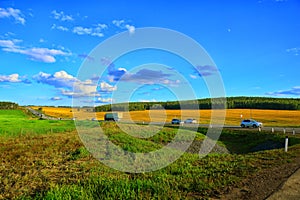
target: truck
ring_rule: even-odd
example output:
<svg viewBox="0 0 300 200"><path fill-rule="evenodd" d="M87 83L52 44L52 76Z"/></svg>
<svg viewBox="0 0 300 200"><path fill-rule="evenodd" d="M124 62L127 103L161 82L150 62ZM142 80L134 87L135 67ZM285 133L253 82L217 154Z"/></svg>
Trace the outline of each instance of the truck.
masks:
<svg viewBox="0 0 300 200"><path fill-rule="evenodd" d="M106 113L104 116L104 120L107 121L118 121L123 117L122 114L123 113L113 112L109 112L111 113Z"/></svg>

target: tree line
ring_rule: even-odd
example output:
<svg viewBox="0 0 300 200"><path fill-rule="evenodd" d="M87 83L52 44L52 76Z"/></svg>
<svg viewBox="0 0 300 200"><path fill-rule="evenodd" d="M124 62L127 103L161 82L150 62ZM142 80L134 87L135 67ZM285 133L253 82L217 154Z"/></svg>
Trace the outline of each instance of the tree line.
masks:
<svg viewBox="0 0 300 200"><path fill-rule="evenodd" d="M213 109L225 109L223 108L232 109L260 109L283 110L300 110L300 98L282 98L260 97L229 97L227 98L210 98L194 100L177 101L157 102L133 102L113 104L109 104L96 107L95 109L97 112L120 111L134 111L156 109L165 109L169 110L184 109Z"/></svg>
<svg viewBox="0 0 300 200"><path fill-rule="evenodd" d="M18 104L11 102L0 102L0 109L2 110L6 109L4 110L9 109L16 109L20 106Z"/></svg>

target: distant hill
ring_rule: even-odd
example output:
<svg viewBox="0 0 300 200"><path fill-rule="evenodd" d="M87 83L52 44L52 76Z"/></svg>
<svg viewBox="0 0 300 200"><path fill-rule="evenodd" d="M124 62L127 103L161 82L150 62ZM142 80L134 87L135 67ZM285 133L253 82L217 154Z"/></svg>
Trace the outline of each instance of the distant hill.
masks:
<svg viewBox="0 0 300 200"><path fill-rule="evenodd" d="M155 102L135 102L104 105L96 107L95 110L99 112L102 111L111 111L113 106L113 111L127 111L125 110L134 111L140 110L159 109L168 109L172 110L179 109L212 109L212 100L214 103L214 108L240 109L261 109L284 110L300 110L300 98L281 98L259 97L228 97L225 104L224 98L216 98L210 99L210 98L194 100L179 101Z"/></svg>

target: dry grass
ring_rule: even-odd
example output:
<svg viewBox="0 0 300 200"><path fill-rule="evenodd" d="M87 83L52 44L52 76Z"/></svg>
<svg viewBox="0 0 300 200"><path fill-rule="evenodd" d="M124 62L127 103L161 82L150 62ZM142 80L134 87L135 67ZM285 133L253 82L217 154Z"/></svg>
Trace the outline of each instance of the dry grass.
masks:
<svg viewBox="0 0 300 200"><path fill-rule="evenodd" d="M300 111L282 110L269 110L247 109L227 109L226 112L226 116L225 125L239 125L241 120L241 114L243 118L252 118L257 120L263 122L265 126L300 126ZM198 120L201 124L209 124L211 120L211 110L202 110L198 111L194 110L147 110L145 111L132 111L129 113L127 112L123 113L123 120L127 121L131 120L137 122L170 122L174 118L178 118L183 120L187 118L194 118ZM105 112L92 112L85 109L77 110L78 109L73 110L70 108L43 107L43 111L48 115L56 117L69 118L73 118L74 115L78 119L89 119L96 118L103 121ZM220 111L216 110L215 113L222 112Z"/></svg>
<svg viewBox="0 0 300 200"><path fill-rule="evenodd" d="M76 132L72 132L70 133L62 133L50 135L36 136L23 136L0 141L0 178L0 199L13 199L22 195L31 195L48 189L52 186L59 183L73 183L88 176L92 167L98 164L91 156L75 160L70 159L71 153L83 146Z"/></svg>

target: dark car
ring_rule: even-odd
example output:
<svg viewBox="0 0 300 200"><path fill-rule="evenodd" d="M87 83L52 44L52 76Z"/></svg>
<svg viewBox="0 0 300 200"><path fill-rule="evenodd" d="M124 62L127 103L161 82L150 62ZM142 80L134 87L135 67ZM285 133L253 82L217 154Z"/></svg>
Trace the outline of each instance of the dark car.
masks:
<svg viewBox="0 0 300 200"><path fill-rule="evenodd" d="M119 113L106 113L104 116L104 120L107 121L119 121L120 119Z"/></svg>
<svg viewBox="0 0 300 200"><path fill-rule="evenodd" d="M172 119L171 123L174 124L180 124L181 120L177 119Z"/></svg>

